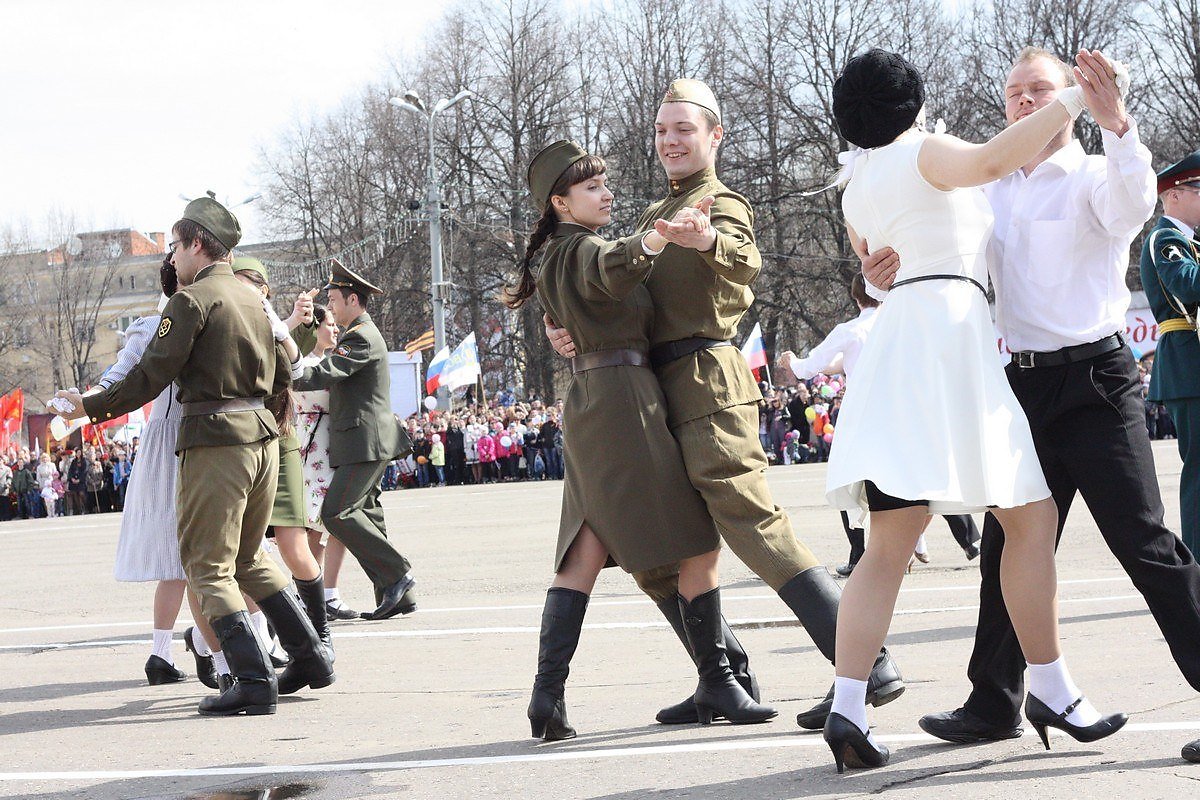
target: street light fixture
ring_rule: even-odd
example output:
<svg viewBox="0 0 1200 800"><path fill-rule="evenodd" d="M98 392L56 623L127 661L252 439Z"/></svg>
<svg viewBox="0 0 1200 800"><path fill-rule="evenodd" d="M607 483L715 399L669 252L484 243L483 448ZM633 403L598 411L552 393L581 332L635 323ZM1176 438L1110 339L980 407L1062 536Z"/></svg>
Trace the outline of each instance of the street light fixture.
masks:
<svg viewBox="0 0 1200 800"><path fill-rule="evenodd" d="M430 292L435 336L435 353L441 351L446 345L445 320L445 283L443 277L441 243L441 188L435 168L435 151L434 126L436 115L475 95L470 89L463 89L451 98L438 99L431 111L427 111L419 95L411 88L401 97L392 97L389 102L394 106L422 116L427 120L429 150L426 203L429 215L430 232L431 284ZM440 387L437 393L438 409L448 409L448 391Z"/></svg>

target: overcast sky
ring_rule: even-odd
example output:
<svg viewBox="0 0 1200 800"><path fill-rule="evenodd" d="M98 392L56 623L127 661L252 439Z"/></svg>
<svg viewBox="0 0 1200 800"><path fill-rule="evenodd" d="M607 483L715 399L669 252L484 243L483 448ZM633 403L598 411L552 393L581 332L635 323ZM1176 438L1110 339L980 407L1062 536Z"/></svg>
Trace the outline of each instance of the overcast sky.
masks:
<svg viewBox="0 0 1200 800"><path fill-rule="evenodd" d="M18 225L23 220L40 229L52 207L75 213L85 228L131 227L144 231L167 229L183 209L179 194L195 196L211 188L223 199L234 203L256 192L253 169L259 144L272 142L295 118L333 110L362 86L387 74L388 59L410 50L441 12L438 0L93 0L0 0L0 27L6 35L0 54L0 227ZM250 243L263 237L252 204L237 210Z"/></svg>

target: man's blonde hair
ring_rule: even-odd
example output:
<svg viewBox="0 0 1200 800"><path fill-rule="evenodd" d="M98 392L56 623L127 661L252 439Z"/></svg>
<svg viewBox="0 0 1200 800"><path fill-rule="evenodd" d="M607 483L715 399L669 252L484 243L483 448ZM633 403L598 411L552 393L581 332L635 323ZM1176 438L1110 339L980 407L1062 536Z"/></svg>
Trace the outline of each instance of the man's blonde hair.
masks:
<svg viewBox="0 0 1200 800"><path fill-rule="evenodd" d="M1041 47L1027 46L1021 50L1011 65L1010 70L1023 63L1028 63L1040 58L1046 59L1053 63L1061 72L1065 81L1065 86L1075 85L1076 81L1071 67L1051 51Z"/></svg>

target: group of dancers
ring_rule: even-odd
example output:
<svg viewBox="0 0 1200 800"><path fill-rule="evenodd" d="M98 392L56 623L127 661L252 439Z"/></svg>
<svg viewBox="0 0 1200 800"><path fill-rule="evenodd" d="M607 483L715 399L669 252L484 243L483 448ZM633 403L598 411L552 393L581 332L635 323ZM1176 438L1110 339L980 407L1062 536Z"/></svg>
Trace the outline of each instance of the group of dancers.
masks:
<svg viewBox="0 0 1200 800"><path fill-rule="evenodd" d="M1123 101L1129 71L1097 51L1080 51L1072 68L1045 50L1030 48L1018 55L1005 85L1007 128L982 145L925 130L922 74L899 55L875 49L849 60L834 87L833 108L839 134L853 146L839 175L846 226L872 296L880 301L844 400L828 471L827 499L838 510L869 515L871 537L841 594L769 497L757 434L758 388L730 338L752 298L749 286L761 269L750 203L718 181L715 165L723 131L717 98L699 81L674 81L655 120L655 143L671 192L644 212L632 237L605 240L613 199L603 160L565 139L542 148L529 165L528 186L542 214L507 302L517 306L536 294L546 311L547 334L558 353L573 360L564 431L569 454L554 579L543 612L537 672L528 712L533 735L550 741L575 736L566 714L565 685L595 577L605 565L620 565L660 607L698 669L695 695L658 713L659 722L764 722L777 714L762 701L748 656L722 619L716 549L721 538L781 595L836 671L826 700L796 718L802 728L822 729L838 770L886 765L890 751L872 736L865 709L892 701L905 690L900 672L883 646L903 575L930 516L988 512L981 546L981 610L969 676L975 688L963 708L921 718L924 731L960 744L1019 737L1019 705L1048 750L1050 728L1087 743L1117 733L1127 716L1099 712L1073 682L1060 648L1054 554L1073 497L1082 492L1106 541L1145 598L1186 680L1200 691L1200 570L1188 549L1165 526L1132 356L1121 335L1129 294L1124 282L1129 246L1155 207L1154 174ZM1072 135L1073 122L1087 109L1103 131L1105 155L1087 156ZM997 363L988 299L989 257L1000 329L1016 353L1006 371ZM910 396L918 379L925 402L917 409L895 399ZM1200 761L1199 740L1183 747L1183 758Z"/></svg>

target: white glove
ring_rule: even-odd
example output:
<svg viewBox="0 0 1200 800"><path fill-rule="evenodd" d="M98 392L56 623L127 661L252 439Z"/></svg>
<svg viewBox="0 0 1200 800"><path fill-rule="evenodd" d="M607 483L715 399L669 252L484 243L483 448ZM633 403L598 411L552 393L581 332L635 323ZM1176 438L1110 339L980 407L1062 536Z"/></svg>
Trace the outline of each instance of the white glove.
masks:
<svg viewBox="0 0 1200 800"><path fill-rule="evenodd" d="M1073 85L1062 90L1058 95L1056 99L1064 106L1070 116L1071 120L1076 120L1086 107L1082 88L1077 85Z"/></svg>
<svg viewBox="0 0 1200 800"><path fill-rule="evenodd" d="M1114 80L1122 98L1127 97L1131 82L1129 66L1122 62L1114 60L1110 62L1115 74Z"/></svg>
<svg viewBox="0 0 1200 800"><path fill-rule="evenodd" d="M290 336L290 332L285 322L280 319L268 299L264 297L262 301L263 308L271 325L272 334L275 341L280 342L284 341Z"/></svg>
<svg viewBox="0 0 1200 800"><path fill-rule="evenodd" d="M46 404L47 408L59 414L67 414L75 411L75 405L64 398L56 397L49 400Z"/></svg>

